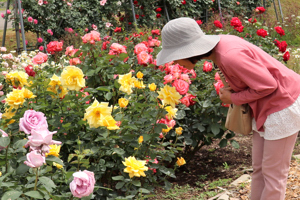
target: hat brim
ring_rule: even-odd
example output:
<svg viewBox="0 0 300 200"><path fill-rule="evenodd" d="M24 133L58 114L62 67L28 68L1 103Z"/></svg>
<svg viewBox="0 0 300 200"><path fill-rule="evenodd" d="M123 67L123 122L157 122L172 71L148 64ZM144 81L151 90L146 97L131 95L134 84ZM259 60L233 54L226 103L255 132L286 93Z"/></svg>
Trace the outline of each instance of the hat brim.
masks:
<svg viewBox="0 0 300 200"><path fill-rule="evenodd" d="M157 55L157 61L156 59L157 66L176 60L184 59L187 58L195 56L202 55L208 52L214 48L218 43L220 40L220 36L216 35L203 35L205 36L200 37L194 41L191 42L187 44L183 45L177 47L167 48L162 47L162 49Z"/></svg>

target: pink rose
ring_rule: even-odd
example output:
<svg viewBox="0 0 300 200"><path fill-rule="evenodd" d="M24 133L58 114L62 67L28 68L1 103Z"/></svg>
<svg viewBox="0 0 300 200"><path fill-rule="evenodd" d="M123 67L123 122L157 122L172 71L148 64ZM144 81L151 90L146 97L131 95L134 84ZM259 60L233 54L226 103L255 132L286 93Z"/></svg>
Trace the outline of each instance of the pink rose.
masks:
<svg viewBox="0 0 300 200"><path fill-rule="evenodd" d="M178 79L174 81L172 85L173 86L176 88L177 92L178 92L182 95L186 94L187 93L189 89L189 85L186 81L179 79Z"/></svg>
<svg viewBox="0 0 300 200"><path fill-rule="evenodd" d="M38 126L44 126L48 127L47 121L46 118L42 112L37 112L33 110L27 110L26 112L25 110L24 116L21 118L20 119L19 125L20 131L24 131L26 135L27 134L30 134L32 129L36 128Z"/></svg>
<svg viewBox="0 0 300 200"><path fill-rule="evenodd" d="M11 14L11 11L9 10L8 9L6 13L8 14Z"/></svg>
<svg viewBox="0 0 300 200"><path fill-rule="evenodd" d="M4 18L5 17L4 13L1 13L1 17Z"/></svg>
<svg viewBox="0 0 300 200"><path fill-rule="evenodd" d="M107 0L101 0L100 3L101 6L104 6L106 4Z"/></svg>
<svg viewBox="0 0 300 200"><path fill-rule="evenodd" d="M214 85L216 91L219 96L219 92L220 88L223 88L224 86L223 82L220 80L218 80Z"/></svg>
<svg viewBox="0 0 300 200"><path fill-rule="evenodd" d="M213 67L211 62L205 61L203 65L203 70L204 72L208 72L212 71Z"/></svg>
<svg viewBox="0 0 300 200"><path fill-rule="evenodd" d="M213 79L217 80L215 81L220 80L220 77L218 72L215 73L215 78Z"/></svg>
<svg viewBox="0 0 300 200"><path fill-rule="evenodd" d="M0 129L0 133L1 137L8 137L8 134L4 132L4 131ZM7 147L0 146L0 151L6 148ZM0 114L0 120L2 115L0 112L1 116Z"/></svg>
<svg viewBox="0 0 300 200"><path fill-rule="evenodd" d="M186 96L185 96L180 100L182 104L186 105L188 108L190 105L190 101L188 97Z"/></svg>
<svg viewBox="0 0 300 200"><path fill-rule="evenodd" d="M38 55L34 56L32 60L34 64L41 64L45 62L44 57L42 55L36 54Z"/></svg>
<svg viewBox="0 0 300 200"><path fill-rule="evenodd" d="M57 131L51 132L49 131L46 124L42 126L39 126L34 129L31 130L31 135L27 137L29 139L25 146L26 147L30 146L32 150L41 150L44 152L49 152L50 148L49 144L50 145L55 144L61 144L61 142L53 140L52 139L53 134L57 133L55 132Z"/></svg>
<svg viewBox="0 0 300 200"><path fill-rule="evenodd" d="M37 40L40 44L41 42L42 44L43 40L42 38L38 38Z"/></svg>
<svg viewBox="0 0 300 200"><path fill-rule="evenodd" d="M81 171L73 173L74 180L70 183L70 189L74 197L82 198L83 197L88 196L92 193L93 193L95 182L94 173L86 170L82 171Z"/></svg>
<svg viewBox="0 0 300 200"><path fill-rule="evenodd" d="M38 20L36 19L35 18L33 22L35 23L33 24L38 24Z"/></svg>
<svg viewBox="0 0 300 200"><path fill-rule="evenodd" d="M148 65L153 59L152 55L149 54L145 51L140 52L137 56L138 62L138 64L143 65Z"/></svg>
<svg viewBox="0 0 300 200"><path fill-rule="evenodd" d="M28 19L28 22L33 22L33 18L32 17L28 17L27 21Z"/></svg>
<svg viewBox="0 0 300 200"><path fill-rule="evenodd" d="M81 60L78 58L73 58L69 60L70 65L77 65L81 63Z"/></svg>
<svg viewBox="0 0 300 200"><path fill-rule="evenodd" d="M143 51L147 51L148 49L148 48L144 43L141 43L137 44L134 48L134 53L137 54L141 53Z"/></svg>
<svg viewBox="0 0 300 200"><path fill-rule="evenodd" d="M43 51L44 49L43 45L42 47L41 45L39 48L39 51Z"/></svg>
<svg viewBox="0 0 300 200"><path fill-rule="evenodd" d="M126 48L127 47L117 43L114 43L110 46L110 50L109 55L114 55L123 53L127 53Z"/></svg>
<svg viewBox="0 0 300 200"><path fill-rule="evenodd" d="M36 168L42 166L45 162L46 164L45 159L45 157L41 155L38 151L34 150L36 151L32 151L29 153L27 153L26 158L27 156L27 161L24 161L24 165L25 164L30 167L32 168Z"/></svg>

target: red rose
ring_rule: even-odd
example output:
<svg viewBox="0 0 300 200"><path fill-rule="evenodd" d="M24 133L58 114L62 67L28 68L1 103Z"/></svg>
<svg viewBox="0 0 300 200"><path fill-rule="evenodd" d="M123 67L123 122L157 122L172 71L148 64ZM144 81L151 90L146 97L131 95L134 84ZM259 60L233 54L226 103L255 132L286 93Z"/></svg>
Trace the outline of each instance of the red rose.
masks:
<svg viewBox="0 0 300 200"><path fill-rule="evenodd" d="M152 35L160 35L160 33L159 29L156 29L151 31Z"/></svg>
<svg viewBox="0 0 300 200"><path fill-rule="evenodd" d="M48 44L47 45L47 50L50 54L54 54L56 52L62 51L63 43L64 42L53 41Z"/></svg>
<svg viewBox="0 0 300 200"><path fill-rule="evenodd" d="M256 32L258 36L264 37L264 39L266 35L267 36L268 35L267 31L263 29L258 29L260 30L256 30L258 31Z"/></svg>
<svg viewBox="0 0 300 200"><path fill-rule="evenodd" d="M285 51L287 52L283 55L283 59L285 62L289 60L290 58L290 56L289 51Z"/></svg>
<svg viewBox="0 0 300 200"><path fill-rule="evenodd" d="M285 35L285 31L279 26L278 26L274 28L277 33L281 36Z"/></svg>
<svg viewBox="0 0 300 200"><path fill-rule="evenodd" d="M158 8L154 11L159 12L163 10L160 8Z"/></svg>
<svg viewBox="0 0 300 200"><path fill-rule="evenodd" d="M218 20L215 20L214 23L215 26L219 28L222 28L223 27L222 23Z"/></svg>
<svg viewBox="0 0 300 200"><path fill-rule="evenodd" d="M181 2L184 6L186 3L186 1L184 0Z"/></svg>
<svg viewBox="0 0 300 200"><path fill-rule="evenodd" d="M136 19L139 19L139 15L137 13L135 16Z"/></svg>
<svg viewBox="0 0 300 200"><path fill-rule="evenodd" d="M211 62L205 61L203 65L203 70L204 72L208 72L212 71L212 69L213 67Z"/></svg>
<svg viewBox="0 0 300 200"><path fill-rule="evenodd" d="M192 100L196 98L197 97L191 94L187 93L186 96L187 97L189 98L190 104L190 105L194 105L196 102L197 101Z"/></svg>
<svg viewBox="0 0 300 200"><path fill-rule="evenodd" d="M236 28L233 28L239 32L243 32L243 30L244 26L239 26L241 27L234 27Z"/></svg>
<svg viewBox="0 0 300 200"><path fill-rule="evenodd" d="M255 10L256 12L260 14L264 12L265 12L265 8L263 7L257 7Z"/></svg>
<svg viewBox="0 0 300 200"><path fill-rule="evenodd" d="M239 27L242 26L242 22L240 21L238 17L233 17L231 20L231 21L230 25L235 27Z"/></svg>
<svg viewBox="0 0 300 200"><path fill-rule="evenodd" d="M25 67L25 72L30 76L34 77L35 75L35 71L33 70L33 66L31 65L27 65L29 66Z"/></svg>
<svg viewBox="0 0 300 200"><path fill-rule="evenodd" d="M204 23L200 20L196 20L197 24L200 25Z"/></svg>
<svg viewBox="0 0 300 200"><path fill-rule="evenodd" d="M279 49L280 42L280 40L279 42L276 38L274 41L274 43Z"/></svg>
<svg viewBox="0 0 300 200"><path fill-rule="evenodd" d="M192 0L195 2L197 2L197 0Z"/></svg>
<svg viewBox="0 0 300 200"><path fill-rule="evenodd" d="M135 0L133 3L136 5L138 4L138 1Z"/></svg>
<svg viewBox="0 0 300 200"><path fill-rule="evenodd" d="M158 18L162 17L160 16L162 15L158 13L156 16Z"/></svg>
<svg viewBox="0 0 300 200"><path fill-rule="evenodd" d="M253 19L251 18L247 20L251 23L252 23L252 24L257 22L257 19L255 18Z"/></svg>
<svg viewBox="0 0 300 200"><path fill-rule="evenodd" d="M122 31L121 27L116 27L114 30L114 32L121 32Z"/></svg>
<svg viewBox="0 0 300 200"><path fill-rule="evenodd" d="M176 89L178 93L179 92L182 96L183 95L187 93L189 89L189 85L186 81L179 79L176 80L172 83L172 87L173 85Z"/></svg>
<svg viewBox="0 0 300 200"><path fill-rule="evenodd" d="M280 41L278 47L280 52L284 53L286 51L287 45L286 41L282 41L281 43Z"/></svg>

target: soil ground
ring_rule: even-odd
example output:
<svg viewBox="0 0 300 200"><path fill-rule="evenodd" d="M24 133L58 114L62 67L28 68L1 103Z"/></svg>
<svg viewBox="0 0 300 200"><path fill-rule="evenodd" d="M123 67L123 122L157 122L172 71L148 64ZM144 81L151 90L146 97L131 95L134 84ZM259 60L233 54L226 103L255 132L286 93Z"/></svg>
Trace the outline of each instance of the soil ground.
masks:
<svg viewBox="0 0 300 200"><path fill-rule="evenodd" d="M248 196L250 192L250 184L245 184L238 188L230 188L229 184L242 175L247 174L251 175L252 171L251 160L252 140L252 135L247 136L237 135L234 139L239 142L241 148L236 149L229 145L223 148L220 148L217 141L211 145L203 148L198 151L193 159L187 164L180 167L176 174L176 179L171 179L172 184L181 186L188 185L192 188L194 188L194 193L181 199L211 199L209 198L196 198L194 197L202 193L212 190L222 192L222 189L226 189L230 191L230 196L232 200L249 200ZM299 161L292 160L288 184L287 199L300 199L299 190L300 192L300 186L297 186L300 178L300 170L298 170ZM217 181L226 180L227 179L231 180L227 184L221 187L216 186L211 188L211 183ZM298 137L293 154L296 155L300 154L300 138ZM165 199L165 191L159 190L155 199ZM172 199L171 197L166 199ZM295 182L297 182L296 187Z"/></svg>

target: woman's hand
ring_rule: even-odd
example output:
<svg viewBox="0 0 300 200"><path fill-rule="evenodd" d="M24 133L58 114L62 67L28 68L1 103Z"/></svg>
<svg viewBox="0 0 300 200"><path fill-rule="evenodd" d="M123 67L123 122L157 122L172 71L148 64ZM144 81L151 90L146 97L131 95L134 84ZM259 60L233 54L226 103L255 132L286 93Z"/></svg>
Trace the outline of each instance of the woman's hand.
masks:
<svg viewBox="0 0 300 200"><path fill-rule="evenodd" d="M222 87L224 88L220 88L219 93L220 100L225 104L232 104L231 95L232 92L230 91L233 90L229 87Z"/></svg>

